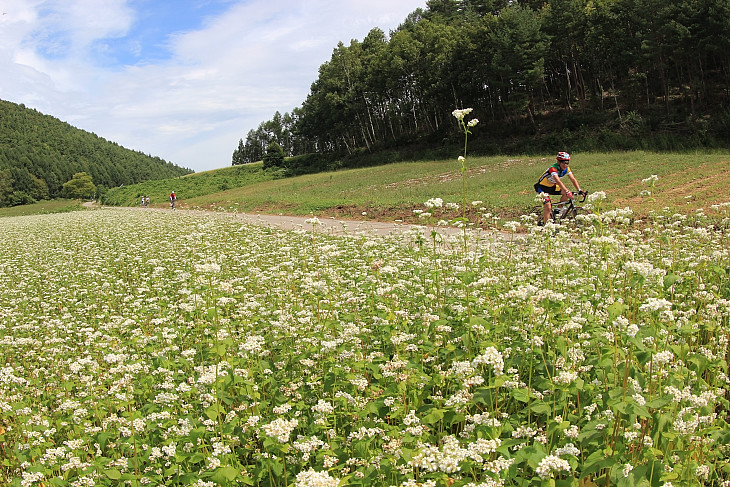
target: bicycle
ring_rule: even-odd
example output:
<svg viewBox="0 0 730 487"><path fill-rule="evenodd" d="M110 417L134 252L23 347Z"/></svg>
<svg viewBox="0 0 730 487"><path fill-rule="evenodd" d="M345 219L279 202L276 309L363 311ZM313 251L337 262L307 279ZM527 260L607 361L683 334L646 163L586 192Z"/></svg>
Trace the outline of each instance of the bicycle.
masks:
<svg viewBox="0 0 730 487"><path fill-rule="evenodd" d="M569 199L562 202L552 203L552 213L551 218L555 224L567 223L579 226L582 224L581 219L576 217L580 216L593 214L590 210L581 206L575 206L575 199ZM544 226L543 206L539 205L532 208L528 214L536 216L538 226ZM585 202L588 195L588 191L582 191L582 198L579 203Z"/></svg>

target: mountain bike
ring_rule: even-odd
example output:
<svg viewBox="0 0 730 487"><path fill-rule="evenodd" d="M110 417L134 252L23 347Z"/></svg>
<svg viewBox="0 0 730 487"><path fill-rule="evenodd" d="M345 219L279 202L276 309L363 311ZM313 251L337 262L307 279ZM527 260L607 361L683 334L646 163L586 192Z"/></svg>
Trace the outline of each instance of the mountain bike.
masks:
<svg viewBox="0 0 730 487"><path fill-rule="evenodd" d="M552 203L552 213L551 218L555 224L572 224L579 227L582 223L581 219L576 217L583 215L588 215L592 213L590 210L581 206L576 206L575 199L569 199L562 202ZM539 205L532 208L528 214L535 215L538 226L544 225L543 216L543 206ZM589 193L585 191L582 194L582 199L577 203L584 203Z"/></svg>

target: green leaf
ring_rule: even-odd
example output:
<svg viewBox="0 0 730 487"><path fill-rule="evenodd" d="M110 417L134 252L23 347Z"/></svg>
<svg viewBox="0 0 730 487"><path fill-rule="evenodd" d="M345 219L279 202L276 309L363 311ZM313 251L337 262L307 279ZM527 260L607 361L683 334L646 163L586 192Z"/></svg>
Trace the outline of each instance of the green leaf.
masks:
<svg viewBox="0 0 730 487"><path fill-rule="evenodd" d="M214 347L214 351L218 356L222 357L226 355L226 345L224 344L218 344L218 345Z"/></svg>
<svg viewBox="0 0 730 487"><path fill-rule="evenodd" d="M666 394L665 396L651 400L653 401L646 402L645 407L649 409L660 409L669 404L673 401L672 396Z"/></svg>
<svg viewBox="0 0 730 487"><path fill-rule="evenodd" d="M602 469L611 467L617 463L616 460L611 457L607 458L602 450L598 450L590 454L584 463L581 473L581 479L586 477Z"/></svg>
<svg viewBox="0 0 730 487"><path fill-rule="evenodd" d="M421 422L425 424L434 424L442 420L444 416L444 409L434 408L428 414L421 418Z"/></svg>
<svg viewBox="0 0 730 487"><path fill-rule="evenodd" d="M609 314L609 321L612 322L618 317L622 315L629 307L623 303L615 302L608 306L607 310Z"/></svg>
<svg viewBox="0 0 730 487"><path fill-rule="evenodd" d="M215 470L211 478L214 481L221 485L232 481L236 479L239 473L238 470L233 467L229 466L223 466L225 467L220 467Z"/></svg>
<svg viewBox="0 0 730 487"><path fill-rule="evenodd" d="M205 413L208 418L215 421L218 418L220 409L218 405L214 404L213 404L205 410Z"/></svg>
<svg viewBox="0 0 730 487"><path fill-rule="evenodd" d="M523 389L515 389L510 392L510 395L516 400L520 402L526 403L530 400L528 391Z"/></svg>
<svg viewBox="0 0 730 487"><path fill-rule="evenodd" d="M459 423L464 422L466 418L464 414L453 411L448 411L444 413L444 421L446 425L452 426Z"/></svg>
<svg viewBox="0 0 730 487"><path fill-rule="evenodd" d="M530 408L534 413L540 414L551 415L552 409L549 404L543 401L537 401L531 405Z"/></svg>
<svg viewBox="0 0 730 487"><path fill-rule="evenodd" d="M671 273L664 276L663 283L665 289L667 289L670 287L679 280L679 276L675 274Z"/></svg>
<svg viewBox="0 0 730 487"><path fill-rule="evenodd" d="M113 480L117 480L121 479L122 475L120 471L116 469L113 469L109 470L105 470L104 473L109 479Z"/></svg>

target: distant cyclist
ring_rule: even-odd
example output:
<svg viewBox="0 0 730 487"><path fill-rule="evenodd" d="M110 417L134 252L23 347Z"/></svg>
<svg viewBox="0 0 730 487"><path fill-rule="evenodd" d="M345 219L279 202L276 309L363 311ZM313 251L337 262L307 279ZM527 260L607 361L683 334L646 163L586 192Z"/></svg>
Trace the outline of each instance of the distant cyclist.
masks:
<svg viewBox="0 0 730 487"><path fill-rule="evenodd" d="M176 195L174 191L172 191L169 197L170 201L171 207L174 211L175 208L176 199Z"/></svg>
<svg viewBox="0 0 730 487"><path fill-rule="evenodd" d="M543 223L547 223L551 219L552 205L550 195L561 195L560 201L566 201L574 198L573 194L561 179L567 176L579 194L583 193L578 182L574 176L569 166L571 157L569 153L560 151L557 155L557 162L546 169L538 181L534 186L535 190L543 199Z"/></svg>

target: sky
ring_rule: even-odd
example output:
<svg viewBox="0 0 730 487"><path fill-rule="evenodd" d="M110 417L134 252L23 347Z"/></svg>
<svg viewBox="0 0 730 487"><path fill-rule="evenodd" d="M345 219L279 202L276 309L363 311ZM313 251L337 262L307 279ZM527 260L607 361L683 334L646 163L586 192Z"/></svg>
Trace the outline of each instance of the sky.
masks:
<svg viewBox="0 0 730 487"><path fill-rule="evenodd" d="M414 9L426 7L426 0L0 0L0 99L22 104L131 149L155 156L197 172L228 166L239 141L277 112L290 112L304 102L321 65L328 60L339 41L348 46L352 38L360 41L376 26L386 33L398 27Z"/></svg>

